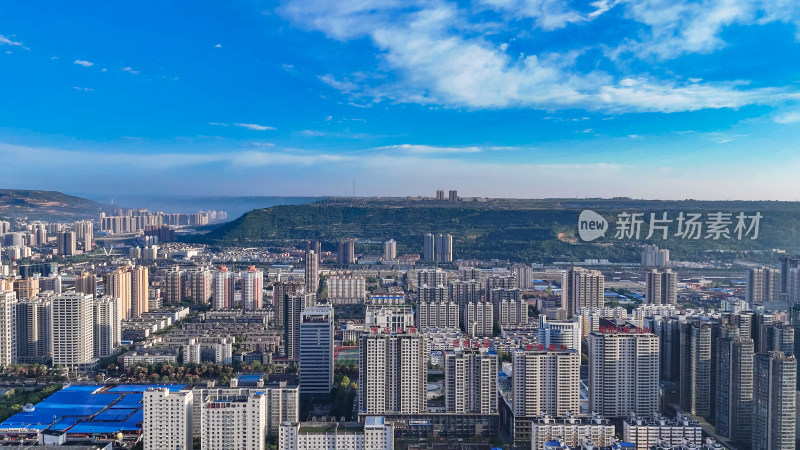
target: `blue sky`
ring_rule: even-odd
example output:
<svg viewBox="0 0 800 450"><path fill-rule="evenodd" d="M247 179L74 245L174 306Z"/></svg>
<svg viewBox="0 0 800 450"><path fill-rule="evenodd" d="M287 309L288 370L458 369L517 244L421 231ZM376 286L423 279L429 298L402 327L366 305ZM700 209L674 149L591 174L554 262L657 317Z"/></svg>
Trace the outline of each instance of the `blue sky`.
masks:
<svg viewBox="0 0 800 450"><path fill-rule="evenodd" d="M799 200L800 192L800 5L790 0L606 0L575 2L552 0L351 0L345 1L293 0L281 2L52 2L45 9L22 2L0 4L0 176L2 187L52 189L73 193L201 195L349 195L355 178L357 195L431 195L436 188L454 188L469 196L549 197L626 196L654 198L763 199Z"/></svg>

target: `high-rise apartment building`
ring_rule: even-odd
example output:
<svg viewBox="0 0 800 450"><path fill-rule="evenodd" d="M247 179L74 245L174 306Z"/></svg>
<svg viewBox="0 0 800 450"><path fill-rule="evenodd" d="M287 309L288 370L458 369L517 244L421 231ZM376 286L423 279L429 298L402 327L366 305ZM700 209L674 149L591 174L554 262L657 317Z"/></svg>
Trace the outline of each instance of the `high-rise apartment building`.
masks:
<svg viewBox="0 0 800 450"><path fill-rule="evenodd" d="M304 287L303 283L295 281L280 281L273 283L273 296L274 318L274 324L276 328L284 328L284 314L285 300L287 295L295 295L303 291Z"/></svg>
<svg viewBox="0 0 800 450"><path fill-rule="evenodd" d="M759 305L765 302L771 302L780 301L782 277L781 271L777 269L765 267L749 269L746 282L745 300L752 306Z"/></svg>
<svg viewBox="0 0 800 450"><path fill-rule="evenodd" d="M580 413L580 354L574 350L561 350L549 351L542 346L538 349L530 350L517 349L512 352L512 383L513 413L515 417L530 417L545 414L556 416L565 416L568 412L575 414Z"/></svg>
<svg viewBox="0 0 800 450"><path fill-rule="evenodd" d="M305 286L306 292L314 293L318 292L320 283L319 272L319 254L312 250L307 252L306 252L304 264Z"/></svg>
<svg viewBox="0 0 800 450"><path fill-rule="evenodd" d="M453 262L453 237L449 234L438 234L435 236L434 253L434 258L436 262Z"/></svg>
<svg viewBox="0 0 800 450"><path fill-rule="evenodd" d="M314 422L287 422L281 424L278 443L280 450L394 450L394 434L392 425L387 424L384 417L376 416L365 416L363 422L353 423L331 423L324 427L319 426Z"/></svg>
<svg viewBox="0 0 800 450"><path fill-rule="evenodd" d="M369 415L393 413L406 414L416 414L426 411L426 392L427 370L425 353L426 339L423 335L415 333L382 334L370 333L361 335L359 349L358 412Z"/></svg>
<svg viewBox="0 0 800 450"><path fill-rule="evenodd" d="M4 367L13 364L17 364L17 337L16 333L17 323L17 297L15 292L11 291L0 291L0 367Z"/></svg>
<svg viewBox="0 0 800 450"><path fill-rule="evenodd" d="M665 269L664 272L653 269L646 274L646 292L645 301L649 304L677 304L677 274L670 269Z"/></svg>
<svg viewBox="0 0 800 450"><path fill-rule="evenodd" d="M383 260L393 260L397 258L396 242L392 239L384 242L384 247Z"/></svg>
<svg viewBox="0 0 800 450"><path fill-rule="evenodd" d="M692 320L681 324L680 385L680 406L683 411L706 418L710 420L712 413L713 390L712 369L713 364L712 351L712 324Z"/></svg>
<svg viewBox="0 0 800 450"><path fill-rule="evenodd" d="M751 434L753 399L753 361L754 357L753 340L748 337L727 337L717 340L716 371L717 376L716 389L716 433L743 444L750 442Z"/></svg>
<svg viewBox="0 0 800 450"><path fill-rule="evenodd" d="M447 286L447 272L437 268L438 269L427 269L421 270L417 272L417 287L425 285L432 286Z"/></svg>
<svg viewBox="0 0 800 450"><path fill-rule="evenodd" d="M450 281L449 288L449 296L450 300L460 305L464 305L471 302L475 303L481 301L483 292L479 281L473 279L465 281L457 280ZM486 301L491 300L487 298Z"/></svg>
<svg viewBox="0 0 800 450"><path fill-rule="evenodd" d="M180 303L183 299L184 286L183 285L183 273L178 266L174 266L165 271L165 287L163 294L164 303L168 305L174 305Z"/></svg>
<svg viewBox="0 0 800 450"><path fill-rule="evenodd" d="M58 233L57 238L57 251L59 256L63 257L72 256L77 253L77 246L76 233L73 231L63 231Z"/></svg>
<svg viewBox="0 0 800 450"><path fill-rule="evenodd" d="M129 268L130 272L131 287L130 291L131 299L131 317L139 317L144 313L149 312L149 290L150 286L149 279L149 269L144 266L134 266Z"/></svg>
<svg viewBox="0 0 800 450"><path fill-rule="evenodd" d="M603 308L605 304L604 299L604 276L598 271L588 270L576 267L568 270L562 274L562 284L561 288L562 306L567 312L567 316L571 319L580 309Z"/></svg>
<svg viewBox="0 0 800 450"><path fill-rule="evenodd" d="M128 319L132 317L131 272L125 268L121 267L111 272L103 275L104 295L108 295L120 299L121 316L123 320Z"/></svg>
<svg viewBox="0 0 800 450"><path fill-rule="evenodd" d="M447 412L462 414L469 413L494 414L498 412L497 378L498 364L497 354L493 352L468 350L464 351L447 350L444 355L445 389L445 408Z"/></svg>
<svg viewBox="0 0 800 450"><path fill-rule="evenodd" d="M119 347L121 340L121 315L120 299L110 296L104 296L99 298L94 299L93 308L94 338L94 356L97 358L104 358L112 355Z"/></svg>
<svg viewBox="0 0 800 450"><path fill-rule="evenodd" d="M324 395L330 394L333 384L333 347L334 315L332 306L305 308L300 314L299 358L300 362L299 377L301 394Z"/></svg>
<svg viewBox="0 0 800 450"><path fill-rule="evenodd" d="M255 450L266 450L266 444L268 416L267 408L268 398L266 393L253 390L244 395L237 396L219 397L203 400L201 404L200 427L201 450L224 450L228 449Z"/></svg>
<svg viewBox="0 0 800 450"><path fill-rule="evenodd" d="M472 337L489 337L493 335L493 324L494 320L493 309L493 305L489 302L471 302L467 303L462 306L460 314L463 332Z"/></svg>
<svg viewBox="0 0 800 450"><path fill-rule="evenodd" d="M75 291L81 293L96 295L97 293L97 278L95 274L87 271L83 271L75 276Z"/></svg>
<svg viewBox="0 0 800 450"><path fill-rule="evenodd" d="M197 268L199 269L184 272L184 279L187 286L189 300L194 304L205 305L210 303L212 295L213 283L213 279L212 272L205 268Z"/></svg>
<svg viewBox="0 0 800 450"><path fill-rule="evenodd" d="M418 298L419 302L446 302L448 298L448 289L443 284L433 285L421 284L418 289L419 293Z"/></svg>
<svg viewBox="0 0 800 450"><path fill-rule="evenodd" d="M212 309L219 310L234 308L235 276L226 266L222 266L212 273Z"/></svg>
<svg viewBox="0 0 800 450"><path fill-rule="evenodd" d="M436 248L435 237L432 233L428 233L424 235L423 250L423 260L431 262L435 261L435 252Z"/></svg>
<svg viewBox="0 0 800 450"><path fill-rule="evenodd" d="M457 190L449 190L448 193L448 200L452 202L455 202L459 200L458 194Z"/></svg>
<svg viewBox="0 0 800 450"><path fill-rule="evenodd" d="M262 309L263 295L263 279L264 275L263 271L257 269L253 266L249 266L242 274L242 288L241 295L242 309L246 311L250 311Z"/></svg>
<svg viewBox="0 0 800 450"><path fill-rule="evenodd" d="M345 265L350 265L355 263L355 257L354 240L348 240L339 243L337 259L338 264Z"/></svg>
<svg viewBox="0 0 800 450"><path fill-rule="evenodd" d="M779 297L781 301L790 301L791 289L792 289L791 278L791 269L800 268L800 256L794 255L782 255L780 258L779 275L780 273ZM800 297L793 300L796 301L800 301Z"/></svg>
<svg viewBox="0 0 800 450"><path fill-rule="evenodd" d="M516 276L517 280L517 288L523 289L527 289L531 288L533 279L533 269L531 266L518 264L512 267L512 273Z"/></svg>
<svg viewBox="0 0 800 450"><path fill-rule="evenodd" d="M284 349L286 357L290 360L295 361L299 361L300 351L301 314L304 309L314 307L316 303L316 296L312 293L303 293L302 290L298 293L293 295L285 295L284 300L283 312L284 316L283 320L284 328Z"/></svg>
<svg viewBox="0 0 800 450"><path fill-rule="evenodd" d="M53 366L61 366L71 370L92 370L96 365L97 361L94 357L94 323L93 298L92 294L64 293L52 296L52 349L53 353L52 362Z"/></svg>
<svg viewBox="0 0 800 450"><path fill-rule="evenodd" d="M501 327L506 328L523 327L528 326L528 306L527 302L520 300L506 300L504 299L498 302L493 302L494 310L494 319Z"/></svg>
<svg viewBox="0 0 800 450"><path fill-rule="evenodd" d="M16 329L17 343L17 363L36 364L48 363L52 357L51 328L52 303L50 294L41 294L35 298L21 301L17 303ZM0 299L4 294L0 293Z"/></svg>
<svg viewBox="0 0 800 450"><path fill-rule="evenodd" d="M435 329L441 331L458 331L459 327L459 309L457 303L446 301L436 301L430 302L424 301L420 301L417 306L417 326L421 332L426 332Z"/></svg>
<svg viewBox="0 0 800 450"><path fill-rule="evenodd" d="M77 241L80 245L84 252L90 252L93 248L93 221L88 220L75 221L73 227Z"/></svg>
<svg viewBox="0 0 800 450"><path fill-rule="evenodd" d="M599 330L590 333L588 339L589 369L589 409L606 417L623 417L632 413L640 415L649 415L658 410L659 390L659 346L658 337L639 328L633 327L619 327L604 325Z"/></svg>
<svg viewBox="0 0 800 450"><path fill-rule="evenodd" d="M333 275L328 277L326 281L327 293L327 297L330 303L335 304L346 304L363 303L367 294L366 285L366 281L364 277L348 275Z"/></svg>
<svg viewBox="0 0 800 450"><path fill-rule="evenodd" d="M757 354L754 359L754 402L752 428L752 450L763 450L795 449L797 413L796 400L796 391L797 361L793 356L787 356L779 351L765 354Z"/></svg>
<svg viewBox="0 0 800 450"><path fill-rule="evenodd" d="M666 267L669 263L670 257L669 250L661 249L655 244L648 244L643 246L643 249L641 253L641 265L647 267Z"/></svg>
<svg viewBox="0 0 800 450"><path fill-rule="evenodd" d="M143 450L193 449L192 435L193 413L192 405L194 393L190 390L184 390L171 392L167 387L155 387L146 389L142 396L143 410L142 432L144 440Z"/></svg>

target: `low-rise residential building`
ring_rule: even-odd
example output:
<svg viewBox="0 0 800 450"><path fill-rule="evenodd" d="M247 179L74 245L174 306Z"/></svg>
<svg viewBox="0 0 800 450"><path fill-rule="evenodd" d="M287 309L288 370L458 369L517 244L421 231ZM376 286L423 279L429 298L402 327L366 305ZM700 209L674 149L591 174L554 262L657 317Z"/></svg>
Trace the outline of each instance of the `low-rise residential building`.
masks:
<svg viewBox="0 0 800 450"><path fill-rule="evenodd" d="M279 436L279 448L283 450L390 450L394 448L394 435L392 425L386 424L384 418L380 416L368 416L363 423L337 423L315 422L294 423L286 422L281 425Z"/></svg>

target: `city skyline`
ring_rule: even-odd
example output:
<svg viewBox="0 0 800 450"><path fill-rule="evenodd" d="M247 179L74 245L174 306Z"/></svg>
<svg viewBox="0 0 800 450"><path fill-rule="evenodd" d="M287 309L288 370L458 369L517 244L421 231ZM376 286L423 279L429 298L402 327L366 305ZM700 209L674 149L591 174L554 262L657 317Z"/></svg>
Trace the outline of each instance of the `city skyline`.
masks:
<svg viewBox="0 0 800 450"><path fill-rule="evenodd" d="M796 53L800 12L787 3L746 1L703 5L681 2L602 1L579 7L553 1L393 2L324 3L311 0L293 0L275 4L173 3L156 10L90 3L52 6L35 14L26 5L4 5L0 28L0 91L6 101L0 116L0 153L13 162L0 168L6 187L82 192L196 195L340 195L354 192L358 195L426 195L438 188L451 188L466 196L517 197L605 197L797 200L798 136L797 73L800 63L784 56ZM725 177L707 177L711 169Z"/></svg>

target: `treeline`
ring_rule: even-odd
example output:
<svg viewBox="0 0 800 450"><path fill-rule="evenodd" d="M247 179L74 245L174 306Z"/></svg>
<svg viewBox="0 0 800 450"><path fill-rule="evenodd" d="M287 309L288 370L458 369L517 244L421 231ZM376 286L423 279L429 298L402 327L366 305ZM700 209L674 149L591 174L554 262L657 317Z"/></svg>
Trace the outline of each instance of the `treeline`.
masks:
<svg viewBox="0 0 800 450"><path fill-rule="evenodd" d="M25 404L36 404L43 400L55 392L61 389L62 385L58 384L51 384L46 386L31 390L15 389L12 393L0 396L0 422L4 421L15 414L21 411Z"/></svg>
<svg viewBox="0 0 800 450"><path fill-rule="evenodd" d="M42 381L68 381L67 373L63 368L55 367L49 367L43 364L12 364L4 367L0 373L0 379L7 382L18 381L28 379L34 379Z"/></svg>
<svg viewBox="0 0 800 450"><path fill-rule="evenodd" d="M275 367L271 365L266 366L258 362L230 365L205 362L200 364L187 364L183 365L171 363L141 364L130 366L125 369L125 376L129 382L156 383L196 383L202 380L215 380L222 384L228 384L237 372L258 372L271 373L275 371Z"/></svg>

